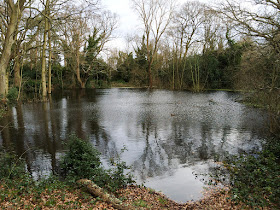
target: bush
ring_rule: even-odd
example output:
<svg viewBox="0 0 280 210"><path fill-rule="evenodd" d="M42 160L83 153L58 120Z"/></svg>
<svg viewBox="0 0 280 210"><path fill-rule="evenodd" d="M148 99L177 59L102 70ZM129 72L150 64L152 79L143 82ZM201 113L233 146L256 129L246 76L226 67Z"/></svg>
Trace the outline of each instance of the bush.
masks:
<svg viewBox="0 0 280 210"><path fill-rule="evenodd" d="M14 154L3 151L1 151L0 154L0 166L1 164L0 171L0 179L15 179L20 178L25 175L25 171L24 162Z"/></svg>
<svg viewBox="0 0 280 210"><path fill-rule="evenodd" d="M133 180L133 176L129 173L125 174L125 169L129 169L125 162L122 162L119 160L115 162L113 161L112 163L114 167L111 169L107 170L107 174L109 175L108 185L107 189L108 187L110 191L114 191L117 189L122 188L128 185L136 182Z"/></svg>
<svg viewBox="0 0 280 210"><path fill-rule="evenodd" d="M40 89L41 82L40 80L36 81L38 80L32 80L28 78L26 78L26 82L23 84L23 88L24 92L31 93L35 92L36 89L37 91L37 93Z"/></svg>
<svg viewBox="0 0 280 210"><path fill-rule="evenodd" d="M100 166L101 164L100 159L99 157L100 153L88 143L80 139L73 135L72 135L68 144L68 151L64 157L61 163L61 167L62 173L63 176L74 181L78 179L86 178L91 179L97 174L99 174L102 169Z"/></svg>
<svg viewBox="0 0 280 210"><path fill-rule="evenodd" d="M90 179L98 185L110 191L114 191L119 188L123 187L129 184L133 183L131 175L124 173L124 170L128 168L124 162L119 162L114 163L115 167L106 171L101 165L100 154L90 143L83 140L79 138L74 135L70 135L70 140L68 144L68 151L64 157L61 162L61 174L67 181L74 182L78 180L83 178Z"/></svg>
<svg viewBox="0 0 280 210"><path fill-rule="evenodd" d="M264 147L263 151L259 152L255 154L249 154L245 155L228 157L225 163L225 167L229 173L230 177L231 192L235 200L244 202L246 204L252 207L257 207L274 206L272 205L280 206L280 167L279 160L280 143L278 139L273 141L269 141Z"/></svg>
<svg viewBox="0 0 280 210"><path fill-rule="evenodd" d="M25 168L25 164L24 160L17 156L13 153L11 153L4 151L0 151L0 166L1 164L0 171L0 183L6 183L4 184L10 187L16 187L17 191L22 193L24 191L28 190L32 185L33 181L30 175L26 172Z"/></svg>
<svg viewBox="0 0 280 210"><path fill-rule="evenodd" d="M18 94L18 89L15 87L11 88L10 88L7 95L7 99L12 102L17 100Z"/></svg>

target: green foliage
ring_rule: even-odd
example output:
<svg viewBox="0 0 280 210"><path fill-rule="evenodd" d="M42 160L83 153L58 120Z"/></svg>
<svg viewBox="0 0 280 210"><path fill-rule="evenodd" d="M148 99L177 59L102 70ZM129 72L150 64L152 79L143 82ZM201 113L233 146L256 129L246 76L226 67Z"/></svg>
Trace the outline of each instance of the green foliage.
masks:
<svg viewBox="0 0 280 210"><path fill-rule="evenodd" d="M55 61L52 65L52 76L53 74L52 81L52 85L56 87L64 89L62 88L64 88L64 84L63 77L64 79L66 75L66 71L65 67L61 66L61 64L56 62ZM70 77L67 74L68 78Z"/></svg>
<svg viewBox="0 0 280 210"><path fill-rule="evenodd" d="M221 81L223 80L222 76L222 72L220 68L219 69L220 63L217 53L216 51L210 51L212 52L207 51L206 53L202 55L201 64L203 71L208 73L203 74L205 75L208 75L208 78L204 78L207 80L208 86L208 87L213 88L221 88L222 86Z"/></svg>
<svg viewBox="0 0 280 210"><path fill-rule="evenodd" d="M0 166L1 164L0 171L0 180L4 180L2 179L8 180L19 179L23 179L27 178L28 175L26 174L25 169L24 161L20 158L15 155L16 154L5 152L7 151L0 151Z"/></svg>
<svg viewBox="0 0 280 210"><path fill-rule="evenodd" d="M13 88L10 88L7 95L7 99L11 102L13 102L17 100L18 94L18 89L15 87L11 87Z"/></svg>
<svg viewBox="0 0 280 210"><path fill-rule="evenodd" d="M41 64L40 62L35 66L34 67L34 63L25 63L23 66L22 73L23 71L23 78L30 78L32 80L36 80L36 77L39 81L40 80L39 78L41 77L41 73L40 68L41 68Z"/></svg>
<svg viewBox="0 0 280 210"><path fill-rule="evenodd" d="M105 32L99 33L99 31L96 27L95 29L94 27L93 32L91 36L90 35L87 41L88 43L86 44L88 44L86 48L86 61L90 63L95 59L100 52L100 51L102 47L102 41L106 35Z"/></svg>
<svg viewBox="0 0 280 210"><path fill-rule="evenodd" d="M124 82L128 82L130 81L132 76L132 72L135 67L136 64L135 63L132 53L125 53L120 51L117 60L117 70L115 74L113 75L113 79L114 81L119 80L123 80Z"/></svg>
<svg viewBox="0 0 280 210"><path fill-rule="evenodd" d="M161 197L158 198L160 199L158 199L160 204L164 206L167 205L168 201L165 199Z"/></svg>
<svg viewBox="0 0 280 210"><path fill-rule="evenodd" d="M221 50L208 50L201 55L202 59L201 60L202 72L201 74L205 76L201 80L206 83L208 88L216 89L227 88L233 88L234 84L234 78L236 74L240 67L242 55L245 50L244 45L245 47L246 43L237 43L233 40L228 40L229 47L225 49Z"/></svg>
<svg viewBox="0 0 280 210"><path fill-rule="evenodd" d="M234 199L238 201L241 201L252 207L258 206L262 207L274 205L280 206L280 160L279 156L280 152L280 144L279 140L274 140L265 144L264 150L255 154L250 154L238 156L228 157L225 162L225 166L230 174L230 183L232 187L231 191Z"/></svg>
<svg viewBox="0 0 280 210"><path fill-rule="evenodd" d="M27 79L25 83L23 85L23 89L26 93L30 93L35 92L36 89L37 91L37 93L40 89L41 81L39 80L36 81L36 80Z"/></svg>
<svg viewBox="0 0 280 210"><path fill-rule="evenodd" d="M0 119L4 116L5 110L5 109L1 107L1 103L0 106Z"/></svg>
<svg viewBox="0 0 280 210"><path fill-rule="evenodd" d="M109 180L106 181L109 183L108 188L109 186L109 190L113 191L119 188L125 187L126 185L134 183L134 181L132 175L128 173L125 173L125 170L130 168L126 165L126 163L125 162L118 160L117 161L113 161L112 164L114 167L111 169L107 170L107 172L109 176Z"/></svg>
<svg viewBox="0 0 280 210"><path fill-rule="evenodd" d="M147 202L141 199L138 200L133 203L133 205L138 207L147 208L148 206Z"/></svg>
<svg viewBox="0 0 280 210"><path fill-rule="evenodd" d="M72 181L76 181L78 179L87 178L92 179L103 170L101 168L100 166L101 164L99 156L99 152L88 143L80 139L73 135L72 135L68 144L69 151L67 152L62 161L61 167L62 173L63 176L72 179Z"/></svg>
<svg viewBox="0 0 280 210"><path fill-rule="evenodd" d="M98 185L110 191L114 191L119 188L123 187L134 182L130 174L125 174L124 170L128 168L124 162L117 161L117 162L112 161L114 167L106 171L101 165L100 158L100 154L90 143L78 138L74 135L71 135L69 145L68 143L69 150L66 154L61 163L61 168L63 177L69 181L74 182L79 179L86 178L91 180Z"/></svg>
<svg viewBox="0 0 280 210"><path fill-rule="evenodd" d="M25 170L25 164L23 160L19 157L12 153L9 153L5 151L1 151L0 154L0 182L1 184L6 186L6 188L0 191L0 200L4 200L8 194L11 200L16 200L18 199L20 195L27 193L27 194L32 192L32 187L34 183L34 182L31 177ZM12 191L8 191L9 187L15 189Z"/></svg>
<svg viewBox="0 0 280 210"><path fill-rule="evenodd" d="M139 64L139 67L141 67L143 71L147 71L148 65L147 56L148 52L147 54L147 48L145 42L145 38L143 35L141 45L136 48L138 49L135 49L136 56L135 61L138 66Z"/></svg>
<svg viewBox="0 0 280 210"><path fill-rule="evenodd" d="M59 189L64 189L68 186L67 185L66 183L61 181L58 176L54 175L51 175L51 176L45 179L40 180L34 187L35 187L37 192L40 193L44 190L47 189L51 191Z"/></svg>

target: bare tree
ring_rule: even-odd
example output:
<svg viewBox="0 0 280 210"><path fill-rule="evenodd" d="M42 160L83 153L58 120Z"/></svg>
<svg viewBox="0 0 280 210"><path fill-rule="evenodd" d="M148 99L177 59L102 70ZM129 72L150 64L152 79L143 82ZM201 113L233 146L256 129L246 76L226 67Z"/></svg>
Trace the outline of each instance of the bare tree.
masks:
<svg viewBox="0 0 280 210"><path fill-rule="evenodd" d="M65 65L66 64L75 73L76 77L77 80L81 87L83 88L85 84L83 82L81 78L80 67L81 48L85 45L86 35L87 34L89 33L89 29L86 23L87 23L87 19L83 17L83 11L76 9L78 8L72 7L68 7L68 12L64 15L66 16L70 16L70 12L71 13L76 15L71 16L72 17L67 20L63 21L63 24L60 25L60 30L62 34L61 41L62 48L64 52Z"/></svg>
<svg viewBox="0 0 280 210"><path fill-rule="evenodd" d="M17 32L17 27L20 21L22 16L22 12L23 12L25 8L26 0L19 0L15 2L13 1L3 0L5 1L0 1L0 20L1 40L3 47L1 48L0 57L0 95L6 96L8 89L8 79L7 70L10 60L12 53L12 47L15 41L15 39Z"/></svg>
<svg viewBox="0 0 280 210"><path fill-rule="evenodd" d="M61 24L61 19L63 18L67 19L67 17L64 17L61 11L63 11L62 7L64 7L71 1L67 0L45 0L47 1L42 1L42 2L44 9L41 13L43 17L44 23L43 35L42 56L42 67L41 71L42 89L42 94L43 98L45 98L47 94L51 94L52 88L52 41L54 34L55 36L54 30L57 26L57 25ZM48 46L48 70L47 67L47 44ZM48 74L48 87L47 84L47 72Z"/></svg>
<svg viewBox="0 0 280 210"><path fill-rule="evenodd" d="M224 23L218 14L215 10L209 8L205 8L204 13L203 29L202 34L202 38L201 42L203 46L203 52L205 52L208 50L213 50L217 47L218 43L223 35L224 34L226 34L226 29L224 28L225 24L225 20Z"/></svg>
<svg viewBox="0 0 280 210"><path fill-rule="evenodd" d="M222 4L222 6L219 10L224 16L235 23L236 23L236 29L240 32L244 34L249 35L253 37L258 37L263 38L278 52L280 52L280 21L279 17L280 11L280 0L251 0L247 1L246 7L241 4L243 2L237 0L231 1L227 0L225 4Z"/></svg>
<svg viewBox="0 0 280 210"><path fill-rule="evenodd" d="M175 69L176 71L178 88L182 90L184 76L186 67L186 58L188 54L190 48L195 42L199 42L200 37L199 36L200 29L205 20L204 12L205 10L205 5L199 2L186 2L182 7L175 15L173 20L173 24L169 33L169 34L174 41L174 51L175 55L173 60L175 68L173 68L173 89L175 89Z"/></svg>
<svg viewBox="0 0 280 210"><path fill-rule="evenodd" d="M46 79L46 54L47 42L47 38L49 27L49 22L48 18L49 16L50 0L46 0L44 11L44 26L43 39L42 56L42 64L41 73L42 89L42 93L43 99L46 99L47 94Z"/></svg>
<svg viewBox="0 0 280 210"><path fill-rule="evenodd" d="M256 38L260 45L265 45L270 46L273 52L279 57L280 54L280 0L252 0L248 1L246 7L242 6L240 1L234 1L228 1L220 8L219 12L231 21L235 23L236 28L235 29L246 36ZM277 80L279 80L280 75L280 71L279 58L273 63L273 68L268 69L268 71L272 70L270 75L270 79L271 83L266 87L272 90L277 87Z"/></svg>
<svg viewBox="0 0 280 210"><path fill-rule="evenodd" d="M140 17L142 22L144 26L144 35L145 35L147 51L148 67L149 87L152 88L153 86L152 69L152 65L155 58L160 40L167 29L172 19L175 8L175 0L132 0L133 7Z"/></svg>
<svg viewBox="0 0 280 210"><path fill-rule="evenodd" d="M248 56L248 52L243 58L241 71L246 71L250 76L246 82L246 84L243 84L243 88L251 84L250 89L255 90L253 98L259 103L268 107L271 115L271 132L280 129L279 116L279 107L280 99L279 95L280 83L280 62L279 58L280 54L280 0L248 0L246 6L241 5L241 1L231 1L227 0L218 11L235 24L235 29L246 36L248 36L258 43L257 50L254 49L255 53Z"/></svg>
<svg viewBox="0 0 280 210"><path fill-rule="evenodd" d="M91 75L93 74L93 63L96 62L97 58L104 49L106 43L111 40L112 34L116 27L117 19L115 15L108 11L89 11L79 10L73 7L68 10L75 13L70 20L65 21L65 24L61 25L61 31L63 35L61 41L64 54L68 66L72 69L79 84L80 88L85 88L86 83ZM87 43L90 38L88 37L95 38L94 51L88 52L87 47ZM85 60L85 56L91 54L91 55L87 57L87 63Z"/></svg>

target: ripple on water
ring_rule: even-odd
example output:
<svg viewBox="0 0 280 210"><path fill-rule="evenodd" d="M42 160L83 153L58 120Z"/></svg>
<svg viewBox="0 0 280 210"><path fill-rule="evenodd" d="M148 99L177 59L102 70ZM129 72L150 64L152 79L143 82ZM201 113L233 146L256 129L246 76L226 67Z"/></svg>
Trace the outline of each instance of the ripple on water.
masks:
<svg viewBox="0 0 280 210"><path fill-rule="evenodd" d="M139 183L145 181L147 186L163 192L172 199L183 202L190 199L200 199L204 184L201 176L194 174L206 173L214 168L210 163L216 154L223 155L227 153L236 154L241 152L261 149L261 140L265 138L267 119L264 111L246 107L236 101L240 94L218 91L214 92L194 93L183 91L177 91L134 89L114 89L66 91L58 94L53 93L53 99L45 103L23 104L11 109L10 116L1 120L0 125L5 125L9 123L9 126L1 131L0 142L1 146L15 145L15 149L20 155L26 150L25 157L28 162L28 167L35 177L48 175L55 167L59 158L64 152L65 147L62 141L67 141L67 136L72 133L76 133L80 137L87 139L102 153L102 161L107 164L112 157L120 157L131 166L131 170ZM125 146L126 150L122 151Z"/></svg>

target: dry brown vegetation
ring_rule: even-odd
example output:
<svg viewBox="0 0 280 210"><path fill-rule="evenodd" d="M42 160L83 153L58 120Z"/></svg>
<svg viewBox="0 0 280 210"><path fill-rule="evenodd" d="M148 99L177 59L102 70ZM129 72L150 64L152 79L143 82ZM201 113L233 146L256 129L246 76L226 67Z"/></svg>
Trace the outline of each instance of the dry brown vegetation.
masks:
<svg viewBox="0 0 280 210"><path fill-rule="evenodd" d="M148 188L136 186L132 186L119 190L117 193L117 197L125 203L133 206L137 209L249 209L249 207L242 204L238 204L231 200L228 189L220 189L210 188L204 192L205 197L201 200L194 202L178 203L168 198L163 194ZM69 189L64 189L46 190L39 194L39 195L34 192L18 195L13 194L13 189L9 189L9 192L6 197L0 200L0 205L2 209L114 209L111 204L109 204L96 197L94 197L87 193L85 188L79 188L73 189L67 188ZM6 186L0 185L0 191L7 191Z"/></svg>

